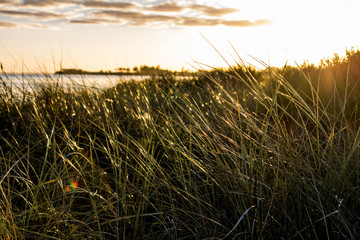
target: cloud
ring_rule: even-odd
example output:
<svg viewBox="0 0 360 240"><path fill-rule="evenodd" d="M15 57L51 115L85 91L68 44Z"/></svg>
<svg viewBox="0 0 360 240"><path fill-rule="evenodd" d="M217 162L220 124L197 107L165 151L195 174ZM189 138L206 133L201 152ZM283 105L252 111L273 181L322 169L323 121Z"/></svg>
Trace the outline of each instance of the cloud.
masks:
<svg viewBox="0 0 360 240"><path fill-rule="evenodd" d="M0 21L0 29L3 28L22 28L39 29L55 29L54 27L46 25L34 23L18 23L8 22Z"/></svg>
<svg viewBox="0 0 360 240"><path fill-rule="evenodd" d="M217 18L213 19L205 18L198 18L184 17L181 22L177 23L180 25L189 26L215 26L222 25L230 27L248 27L259 26L272 23L270 21L265 19L259 20L252 22L248 20L225 20Z"/></svg>
<svg viewBox="0 0 360 240"><path fill-rule="evenodd" d="M254 22L247 20L238 20L226 21L222 21L221 24L230 27L254 27L259 26L268 25L272 23L272 21L268 19L259 19L261 20L252 21Z"/></svg>
<svg viewBox="0 0 360 240"><path fill-rule="evenodd" d="M266 19L261 19L253 22L248 20L225 20L221 18L211 18L179 16L174 16L154 14L147 14L139 12L129 11L104 10L106 11L101 11L91 13L95 18L86 18L75 20L70 20L69 23L78 24L93 24L120 23L124 24L142 26L154 24L163 24L177 26L215 26L222 25L230 27L248 27L259 26L272 23Z"/></svg>
<svg viewBox="0 0 360 240"><path fill-rule="evenodd" d="M189 6L190 9L197 10L202 12L206 15L209 16L220 17L229 14L234 13L239 11L238 9L232 8L217 8L204 5L203 5L194 4Z"/></svg>
<svg viewBox="0 0 360 240"><path fill-rule="evenodd" d="M75 19L68 21L68 23L75 24L83 24L98 25L110 23L119 23L121 22L117 21L102 19L92 18L88 18L86 19Z"/></svg>
<svg viewBox="0 0 360 240"><path fill-rule="evenodd" d="M0 5L7 6L0 9L0 15L6 16L0 27L23 27L24 25L30 26L29 23L19 24L11 19L18 18L32 19L33 24L39 24L31 27L48 27L42 24L48 21L57 20L57 22L73 24L104 24L142 26L160 25L175 26L216 26L221 25L231 27L247 27L265 25L271 22L266 19L261 19L253 22L245 19L241 20L229 20L222 17L225 15L240 11L239 9L224 7L214 7L209 5L180 3L175 1L158 4L153 3L149 5L145 6L129 1L91 0L0 0ZM70 4L72 8L58 8L56 7L65 4Z"/></svg>
<svg viewBox="0 0 360 240"><path fill-rule="evenodd" d="M226 25L224 26L235 27L248 27L259 26L271 24L271 21L267 19L259 19L261 20L257 20L253 22L252 22L248 20L240 20L226 21L222 21L221 24Z"/></svg>
<svg viewBox="0 0 360 240"><path fill-rule="evenodd" d="M136 12L130 11L132 12L119 11L111 10L107 10L105 11L101 11L92 13L94 16L99 17L105 17L106 19L109 17L113 19L115 19L122 22L125 21L129 23L131 25L146 25L147 23L164 22L174 22L174 20L178 18L170 16L164 15L157 15L145 14L140 12Z"/></svg>
<svg viewBox="0 0 360 240"><path fill-rule="evenodd" d="M187 26L216 26L220 24L221 22L221 20L217 19L208 19L192 17L183 17L178 23L178 25Z"/></svg>
<svg viewBox="0 0 360 240"><path fill-rule="evenodd" d="M166 3L145 8L145 10L155 11L166 12L180 12L186 8L186 7L181 6L179 5L175 2L169 2L171 3Z"/></svg>
<svg viewBox="0 0 360 240"><path fill-rule="evenodd" d="M166 12L180 12L184 10L184 9L188 9L192 10L199 11L208 16L219 17L229 14L234 13L239 11L238 9L232 8L217 8L205 5L195 4L188 5L182 6L179 5L175 2L168 2L166 3L157 5L150 7L145 8L145 10L155 11Z"/></svg>
<svg viewBox="0 0 360 240"><path fill-rule="evenodd" d="M136 8L137 6L136 4L128 2L114 2L96 1L83 1L81 4L86 7L97 8L111 8L124 9L129 9Z"/></svg>
<svg viewBox="0 0 360 240"><path fill-rule="evenodd" d="M22 3L19 4L19 6L34 7L49 7L56 6L64 4L74 4L78 2L74 0L23 0Z"/></svg>
<svg viewBox="0 0 360 240"><path fill-rule="evenodd" d="M103 24L104 22L103 20L97 19L77 19L73 20L70 20L69 23L76 24L95 24L93 25Z"/></svg>
<svg viewBox="0 0 360 240"><path fill-rule="evenodd" d="M0 0L0 5L5 4L13 3L13 1L9 0Z"/></svg>
<svg viewBox="0 0 360 240"><path fill-rule="evenodd" d="M137 5L133 3L127 2L112 2L108 1L90 0L23 0L22 2L18 4L19 6L28 7L51 7L66 4L70 4L78 6L82 6L90 8L111 8L124 9L128 9L137 7ZM5 1L7 0L3 0L1 1Z"/></svg>
<svg viewBox="0 0 360 240"><path fill-rule="evenodd" d="M8 22L0 21L0 28L15 28L19 25L18 24L10 22Z"/></svg>
<svg viewBox="0 0 360 240"><path fill-rule="evenodd" d="M12 17L21 18L29 18L27 17L34 18L39 18L47 20L50 19L55 19L64 17L64 15L56 13L47 12L39 11L26 11L8 10L0 10L0 15L7 15Z"/></svg>
<svg viewBox="0 0 360 240"><path fill-rule="evenodd" d="M105 19L109 18L109 17L113 19L123 19L132 21L135 20L143 18L145 16L144 14L140 12L126 11L125 11L105 10L104 11L100 11L92 12L91 15Z"/></svg>
<svg viewBox="0 0 360 240"><path fill-rule="evenodd" d="M47 29L52 30L57 29L59 28L47 25L35 23L22 23L24 24L20 24L16 27L20 28L37 29Z"/></svg>

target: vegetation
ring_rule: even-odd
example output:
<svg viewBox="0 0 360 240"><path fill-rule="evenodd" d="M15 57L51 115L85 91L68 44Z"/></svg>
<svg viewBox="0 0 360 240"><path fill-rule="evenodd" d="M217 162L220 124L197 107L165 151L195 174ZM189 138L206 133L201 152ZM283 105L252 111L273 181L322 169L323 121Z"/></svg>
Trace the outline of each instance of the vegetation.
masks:
<svg viewBox="0 0 360 240"><path fill-rule="evenodd" d="M62 69L58 71L55 72L55 74L65 74L86 75L142 75L155 77L156 76L172 75L181 76L190 76L197 75L195 74L197 73L186 70L178 71L173 71L165 69L161 69L159 65L155 67L153 66L141 65L143 66L138 67L134 67L131 72L130 68L121 68L123 67L116 68L114 72L110 71L102 71L104 70L96 71L87 71L79 69L72 69L74 68L66 69Z"/></svg>
<svg viewBox="0 0 360 240"><path fill-rule="evenodd" d="M126 82L105 90L82 88L69 89L52 82L29 91L14 89L3 78L0 99L0 239L234 239L360 239L360 129L359 106L360 52L351 50L345 59L334 58L318 67L307 64L299 67L267 68L261 71L239 65L223 71L204 72L202 76L189 81L176 81L170 76L138 82Z"/></svg>

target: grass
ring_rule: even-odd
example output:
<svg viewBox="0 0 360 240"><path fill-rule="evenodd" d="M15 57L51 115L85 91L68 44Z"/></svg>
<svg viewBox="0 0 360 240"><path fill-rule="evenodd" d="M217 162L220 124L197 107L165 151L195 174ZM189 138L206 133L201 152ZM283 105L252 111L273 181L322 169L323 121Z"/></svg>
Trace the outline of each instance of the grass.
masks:
<svg viewBox="0 0 360 240"><path fill-rule="evenodd" d="M204 72L202 76L192 80L176 81L170 75L140 82L127 82L105 90L82 88L69 89L51 82L20 94L3 79L0 97L0 239L317 239L358 239L360 235L360 167L359 162L360 150L358 66L360 53L350 50L347 59L335 58L320 67L305 65L297 67L267 68L261 71L239 65L228 69Z"/></svg>

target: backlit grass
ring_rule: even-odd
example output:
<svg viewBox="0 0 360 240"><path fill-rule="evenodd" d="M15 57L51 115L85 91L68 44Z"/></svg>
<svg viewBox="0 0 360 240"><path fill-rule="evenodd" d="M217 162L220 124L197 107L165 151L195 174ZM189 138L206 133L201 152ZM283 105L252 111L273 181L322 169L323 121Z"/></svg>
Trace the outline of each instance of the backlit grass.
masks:
<svg viewBox="0 0 360 240"><path fill-rule="evenodd" d="M360 174L359 85L359 52L352 51L346 59L334 59L320 67L306 65L299 67L269 68L259 71L239 65L228 70L217 70L206 72L200 77L185 81L176 81L170 75L140 82L127 82L105 90L85 88L68 89L60 85L48 83L30 91L24 91L20 94L3 79L0 96L0 239L7 239L280 239L356 239L360 237Z"/></svg>

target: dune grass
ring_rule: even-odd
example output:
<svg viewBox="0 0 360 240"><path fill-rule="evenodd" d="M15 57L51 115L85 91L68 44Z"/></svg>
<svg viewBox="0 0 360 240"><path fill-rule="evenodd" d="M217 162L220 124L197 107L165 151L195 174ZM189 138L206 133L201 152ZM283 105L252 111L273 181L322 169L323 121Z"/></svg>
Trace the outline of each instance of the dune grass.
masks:
<svg viewBox="0 0 360 240"><path fill-rule="evenodd" d="M0 96L0 239L316 239L356 239L360 237L360 167L359 163L360 149L359 109L357 102L360 93L356 71L360 66L352 64L359 56L358 52L353 52L346 60L320 67L308 66L277 69L269 68L259 71L239 65L228 70L204 72L203 76L187 81L176 81L170 75L140 82L126 82L105 90L85 88L70 89L49 83L19 94L3 79Z"/></svg>

